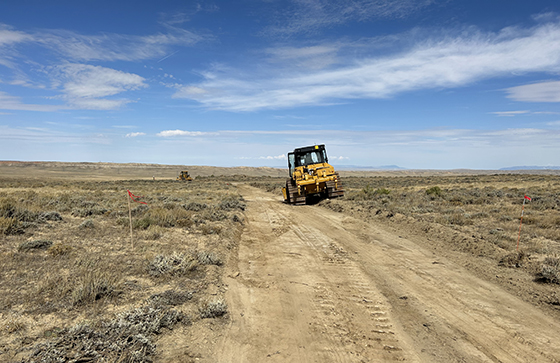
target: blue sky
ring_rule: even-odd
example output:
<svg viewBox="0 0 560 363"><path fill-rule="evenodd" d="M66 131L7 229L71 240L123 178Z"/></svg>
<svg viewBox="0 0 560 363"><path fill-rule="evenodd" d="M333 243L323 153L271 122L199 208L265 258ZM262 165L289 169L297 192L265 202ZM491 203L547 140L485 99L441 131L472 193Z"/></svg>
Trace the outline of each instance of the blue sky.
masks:
<svg viewBox="0 0 560 363"><path fill-rule="evenodd" d="M332 165L380 166L393 164L409 168L451 169L456 168L491 169L517 165L560 165L560 5L559 1L351 0L131 1L54 1L21 0L0 2L0 160L91 161L230 166L285 166L288 150L317 143L325 143Z"/></svg>

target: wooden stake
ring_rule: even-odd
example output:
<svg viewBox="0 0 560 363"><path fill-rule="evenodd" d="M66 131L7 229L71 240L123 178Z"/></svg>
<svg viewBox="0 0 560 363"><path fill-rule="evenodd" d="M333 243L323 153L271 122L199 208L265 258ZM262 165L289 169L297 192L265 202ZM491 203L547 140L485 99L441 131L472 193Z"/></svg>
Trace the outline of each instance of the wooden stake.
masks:
<svg viewBox="0 0 560 363"><path fill-rule="evenodd" d="M525 199L527 198L524 198L523 203L521 216L520 223L519 231L518 236L517 246L516 250L518 251L519 250L520 234L521 230L522 222L524 211Z"/></svg>
<svg viewBox="0 0 560 363"><path fill-rule="evenodd" d="M130 239L132 248L134 248L133 238L132 223L131 212L131 208L130 195L128 195L128 190L127 192L127 196L129 211L130 232Z"/></svg>

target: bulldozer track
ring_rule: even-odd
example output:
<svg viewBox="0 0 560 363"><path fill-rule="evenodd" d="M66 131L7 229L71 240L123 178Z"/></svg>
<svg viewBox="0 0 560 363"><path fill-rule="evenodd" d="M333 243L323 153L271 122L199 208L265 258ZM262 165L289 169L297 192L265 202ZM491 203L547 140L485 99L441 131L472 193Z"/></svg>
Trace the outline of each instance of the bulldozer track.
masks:
<svg viewBox="0 0 560 363"><path fill-rule="evenodd" d="M560 362L560 323L497 286L474 276L461 267L441 257L434 263L435 256L409 239L332 211L315 206L293 208L283 205L279 197L242 184L239 189L247 202L246 223L236 258L227 265L227 301L229 308L229 324L216 346L215 354L200 362L437 362Z"/></svg>

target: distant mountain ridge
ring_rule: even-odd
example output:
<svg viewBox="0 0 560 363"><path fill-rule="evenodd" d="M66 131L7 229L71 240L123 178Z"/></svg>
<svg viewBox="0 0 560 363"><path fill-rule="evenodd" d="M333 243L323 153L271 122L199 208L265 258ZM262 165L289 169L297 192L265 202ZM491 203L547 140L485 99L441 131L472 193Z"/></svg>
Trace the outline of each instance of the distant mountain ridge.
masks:
<svg viewBox="0 0 560 363"><path fill-rule="evenodd" d="M560 166L511 166L513 167L509 167L498 169L501 170L560 170Z"/></svg>

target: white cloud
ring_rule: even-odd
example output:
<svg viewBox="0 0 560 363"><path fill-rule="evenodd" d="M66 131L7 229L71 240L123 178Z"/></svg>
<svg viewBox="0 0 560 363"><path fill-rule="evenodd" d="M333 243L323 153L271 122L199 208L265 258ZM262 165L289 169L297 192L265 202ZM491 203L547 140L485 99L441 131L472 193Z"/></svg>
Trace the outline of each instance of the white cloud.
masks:
<svg viewBox="0 0 560 363"><path fill-rule="evenodd" d="M147 134L143 132L132 132L134 133L130 133L126 134L126 137L134 137L143 136Z"/></svg>
<svg viewBox="0 0 560 363"><path fill-rule="evenodd" d="M196 131L187 131L176 129L178 130L165 130L158 133L157 136L164 137L185 136L203 136L212 134L212 133Z"/></svg>
<svg viewBox="0 0 560 363"><path fill-rule="evenodd" d="M367 57L343 67L331 67L326 70L299 72L295 70L288 76L286 71L279 73L271 67L269 75L254 79L254 73L215 69L201 74L206 78L201 83L185 85L175 93L174 98L188 98L199 102L206 108L234 111L252 111L262 109L276 109L312 105L324 105L351 99L364 99L387 98L399 93L421 89L460 87L483 79L529 72L560 72L560 23L546 23L529 29L507 28L498 33L484 34L472 31L455 38L447 37L419 42L411 50L390 56ZM555 83L551 88L556 89Z"/></svg>
<svg viewBox="0 0 560 363"><path fill-rule="evenodd" d="M259 159L270 160L287 160L287 158L285 154L280 154L282 155L272 156L260 156Z"/></svg>
<svg viewBox="0 0 560 363"><path fill-rule="evenodd" d="M113 96L123 92L137 90L141 88L147 87L143 78L135 74L127 73L109 68L82 64L67 64L62 66L54 67L51 74L55 83L61 83L63 95L57 97L64 99L72 108L98 110L109 110L116 109L132 101L125 99L106 99L105 97Z"/></svg>
<svg viewBox="0 0 560 363"><path fill-rule="evenodd" d="M524 110L520 111L505 111L491 112L491 114L494 114L501 117L512 117L518 115L530 113L530 111Z"/></svg>
<svg viewBox="0 0 560 363"><path fill-rule="evenodd" d="M560 120L558 121L548 122L547 125L552 126L560 126Z"/></svg>
<svg viewBox="0 0 560 363"><path fill-rule="evenodd" d="M517 101L530 102L560 102L560 81L547 81L549 82L544 82L525 85L514 87L507 89L508 97Z"/></svg>
<svg viewBox="0 0 560 363"><path fill-rule="evenodd" d="M0 47L11 44L19 43L25 41L30 40L31 36L23 32L11 30L11 28L4 25L0 24Z"/></svg>

